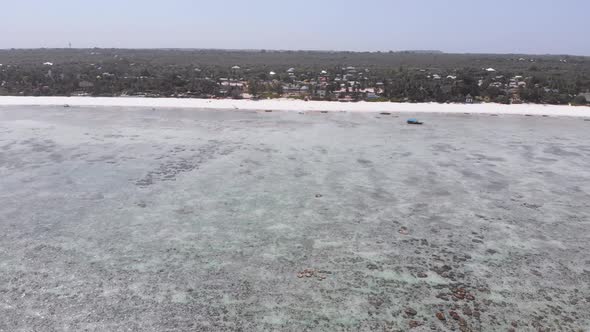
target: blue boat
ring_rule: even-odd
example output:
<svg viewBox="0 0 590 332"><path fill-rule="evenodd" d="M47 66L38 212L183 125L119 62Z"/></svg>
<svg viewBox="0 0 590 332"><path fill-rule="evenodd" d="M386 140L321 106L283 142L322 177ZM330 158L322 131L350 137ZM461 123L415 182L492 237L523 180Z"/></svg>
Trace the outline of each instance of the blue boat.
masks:
<svg viewBox="0 0 590 332"><path fill-rule="evenodd" d="M421 125L424 123L415 118L411 118L407 120L407 124L420 125Z"/></svg>

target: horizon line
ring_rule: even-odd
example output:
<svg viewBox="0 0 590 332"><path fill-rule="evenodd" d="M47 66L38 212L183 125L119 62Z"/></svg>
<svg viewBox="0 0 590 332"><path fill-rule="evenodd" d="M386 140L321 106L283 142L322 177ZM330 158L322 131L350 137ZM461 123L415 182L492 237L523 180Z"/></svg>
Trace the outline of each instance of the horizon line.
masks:
<svg viewBox="0 0 590 332"><path fill-rule="evenodd" d="M499 52L450 52L438 50L420 49L398 50L365 50L367 51L343 50L313 49L276 49L254 48L201 48L179 47L89 47L21 47L19 48L0 48L1 51L36 50L126 50L148 50L203 51L251 52L305 52L328 53L374 53L378 54L397 53L437 54L452 55L515 55L538 56L561 56L584 57L590 57L590 55L559 53L517 53L509 52L505 53Z"/></svg>

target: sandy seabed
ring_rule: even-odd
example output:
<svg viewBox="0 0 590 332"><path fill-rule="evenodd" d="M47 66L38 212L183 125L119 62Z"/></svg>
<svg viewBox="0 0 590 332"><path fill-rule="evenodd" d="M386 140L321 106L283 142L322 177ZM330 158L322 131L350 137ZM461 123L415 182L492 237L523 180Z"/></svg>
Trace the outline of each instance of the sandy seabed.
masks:
<svg viewBox="0 0 590 332"><path fill-rule="evenodd" d="M0 331L410 331L587 331L590 324L590 121L579 117L495 116L480 114L421 114L424 126L405 125L405 115L353 112L265 112L266 106L258 111L136 107L2 106L0 114Z"/></svg>
<svg viewBox="0 0 590 332"><path fill-rule="evenodd" d="M352 103L317 101L307 101L288 99L272 99L255 101L250 100L214 99L145 98L125 97L15 97L5 96L0 98L0 105L9 106L27 106L31 105L48 106L61 106L65 105L76 106L103 106L136 107L196 108L201 109L298 111L336 111L359 112L393 112L416 113L459 113L488 114L540 115L590 117L590 107L561 106L533 104L506 105L490 103L482 104L397 103L385 102L360 102Z"/></svg>

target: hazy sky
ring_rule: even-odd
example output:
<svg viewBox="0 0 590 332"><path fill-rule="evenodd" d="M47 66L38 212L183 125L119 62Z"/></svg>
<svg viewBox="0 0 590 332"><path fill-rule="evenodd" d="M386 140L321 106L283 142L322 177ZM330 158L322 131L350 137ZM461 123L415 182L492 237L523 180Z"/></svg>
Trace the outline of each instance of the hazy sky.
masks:
<svg viewBox="0 0 590 332"><path fill-rule="evenodd" d="M242 0L206 0L102 0L96 1L74 0L0 0L0 48L66 47L70 41L73 47L188 48L303 49L373 51L380 50L435 49L450 52L535 53L549 53L590 55L590 0L374 0L370 1L324 0Z"/></svg>

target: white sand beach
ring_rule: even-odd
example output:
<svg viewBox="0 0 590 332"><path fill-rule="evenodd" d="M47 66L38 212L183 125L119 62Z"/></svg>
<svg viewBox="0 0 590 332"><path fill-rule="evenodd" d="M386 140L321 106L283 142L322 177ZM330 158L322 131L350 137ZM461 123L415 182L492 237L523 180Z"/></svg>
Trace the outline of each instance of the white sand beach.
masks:
<svg viewBox="0 0 590 332"><path fill-rule="evenodd" d="M150 107L181 108L216 109L257 110L292 111L328 111L335 112L339 111L354 112L395 112L418 113L462 113L485 114L534 115L565 116L590 117L590 107L563 106L531 104L506 105L490 103L482 104L395 103L385 102L358 102L352 103L317 101L307 101L287 99L274 99L254 101L253 100L211 99L150 98L124 97L33 97L1 96L0 101L0 106L58 106L62 105L79 106Z"/></svg>

